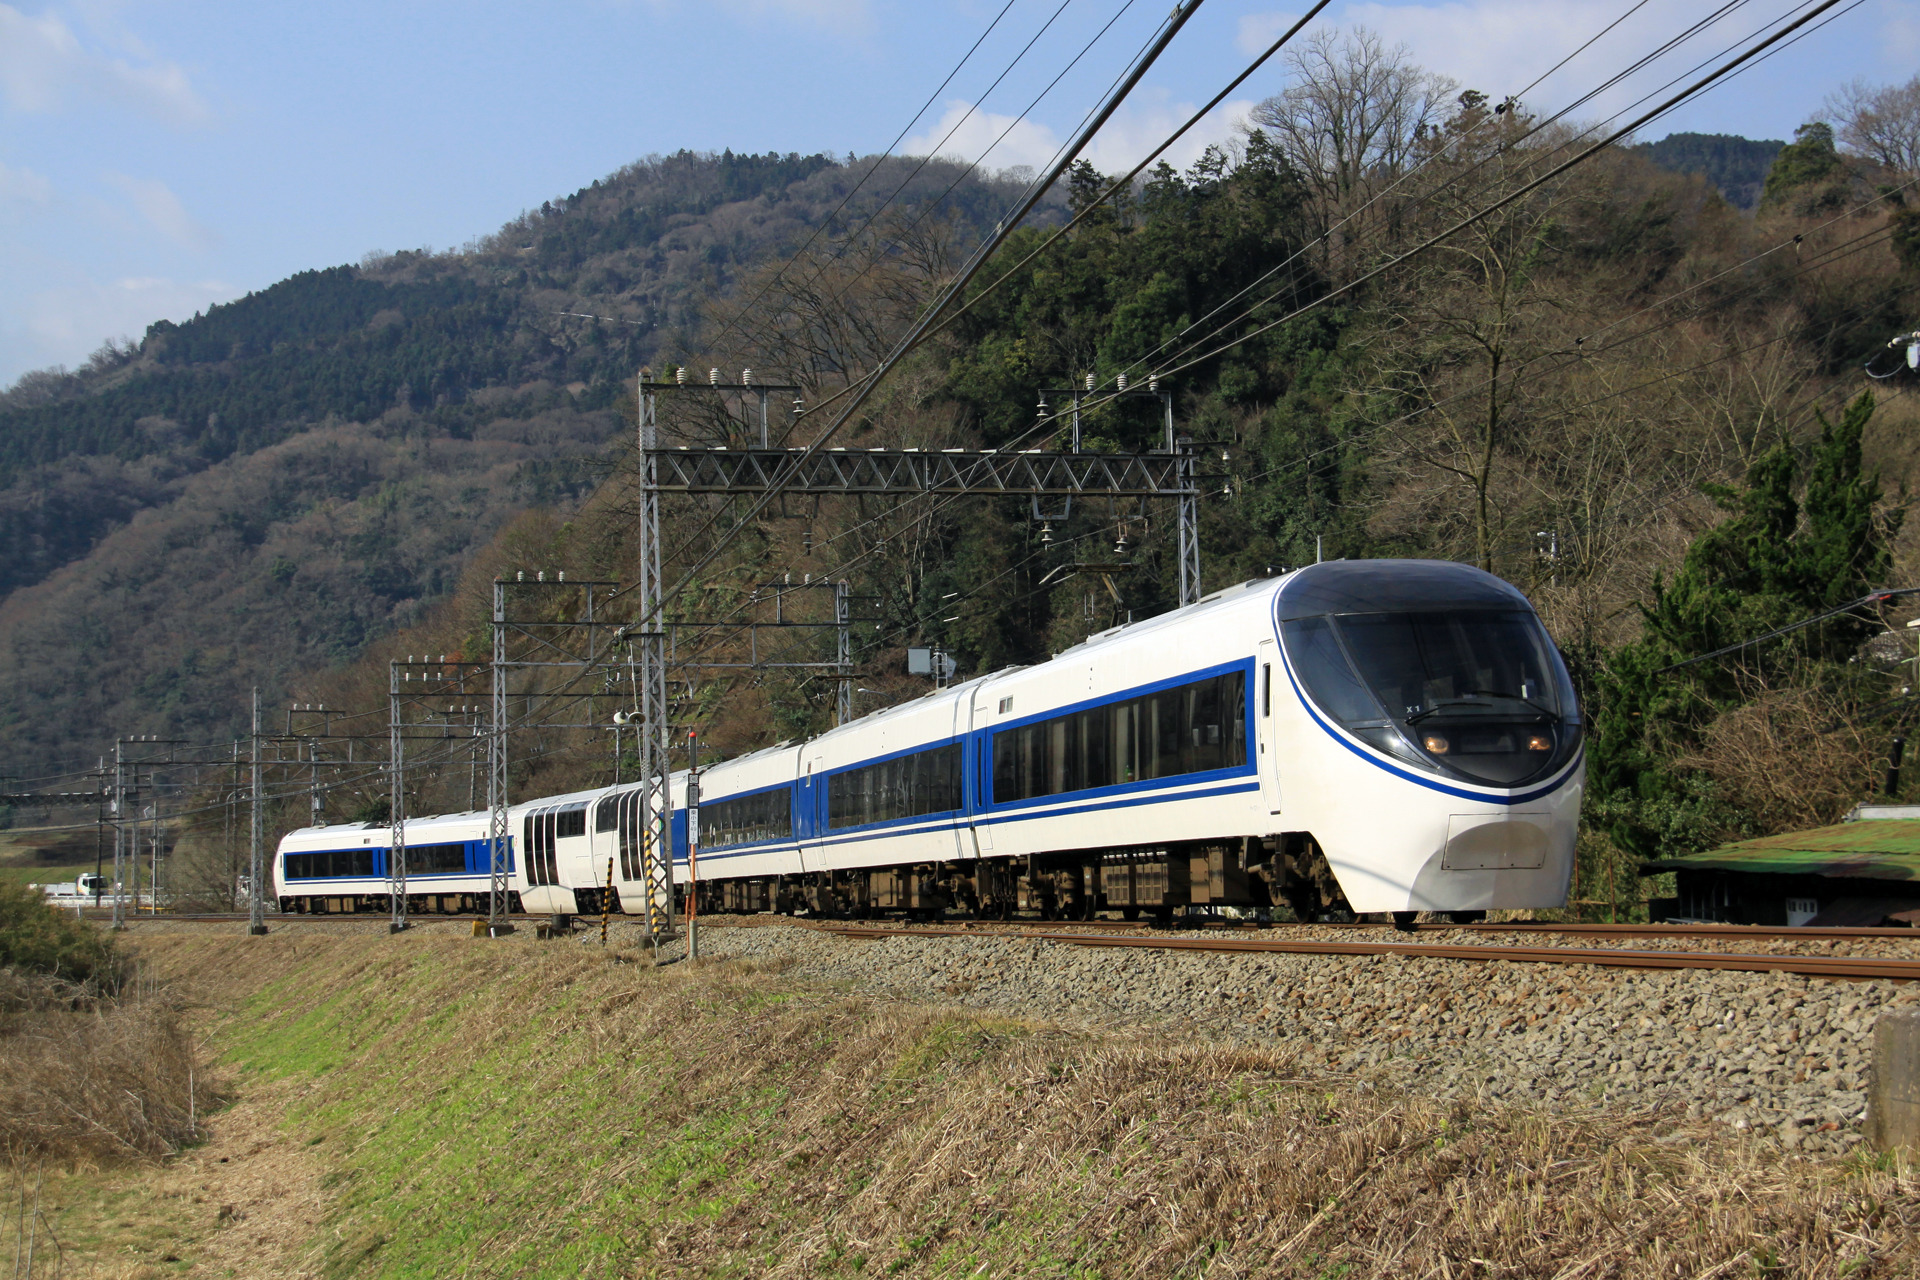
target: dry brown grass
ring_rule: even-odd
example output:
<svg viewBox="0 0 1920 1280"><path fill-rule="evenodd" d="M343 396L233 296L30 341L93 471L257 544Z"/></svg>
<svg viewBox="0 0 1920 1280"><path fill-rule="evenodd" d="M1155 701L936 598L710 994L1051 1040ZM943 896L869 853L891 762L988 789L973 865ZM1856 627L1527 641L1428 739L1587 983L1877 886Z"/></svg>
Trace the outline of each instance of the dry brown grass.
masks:
<svg viewBox="0 0 1920 1280"><path fill-rule="evenodd" d="M98 1161L166 1156L188 1141L209 1102L204 1069L196 1073L194 1044L176 1002L150 985L136 980L115 998L54 979L0 969L0 1150L16 1161Z"/></svg>
<svg viewBox="0 0 1920 1280"><path fill-rule="evenodd" d="M1873 1276L1914 1273L1920 1260L1920 1183L1906 1166L1804 1160L1672 1114L1540 1110L1433 1100L1296 1068L1284 1055L1180 1040L1090 1036L963 1010L886 1005L795 984L775 970L725 962L654 970L569 944L492 943L429 933L411 938L156 939L145 949L163 970L194 975L217 1004L277 983L300 999L248 1012L247 1054L296 1043L336 1064L284 1078L299 1097L290 1133L332 1162L338 1197L301 1256L328 1275L411 1273L433 1259L473 1274L1466 1277Z"/></svg>

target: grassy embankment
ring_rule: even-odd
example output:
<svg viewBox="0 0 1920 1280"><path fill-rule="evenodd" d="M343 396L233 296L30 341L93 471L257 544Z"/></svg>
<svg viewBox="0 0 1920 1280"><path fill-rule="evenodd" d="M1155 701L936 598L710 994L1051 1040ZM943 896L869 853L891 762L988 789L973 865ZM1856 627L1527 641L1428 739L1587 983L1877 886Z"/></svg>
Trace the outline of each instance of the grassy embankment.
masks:
<svg viewBox="0 0 1920 1280"><path fill-rule="evenodd" d="M150 1274L505 1275L1562 1276L1841 1275L1912 1267L1917 1259L1914 1183L1880 1161L1818 1166L1656 1116L1550 1116L1388 1095L1350 1080L1298 1076L1283 1057L1179 1041L1111 1040L962 1011L883 1005L735 963L659 969L569 943L489 942L428 928L406 937L285 931L258 941L183 928L138 939L151 968L208 1004L210 1037L238 1103L209 1121L210 1140L161 1167L68 1185L69 1229L102 1264L146 1259Z"/></svg>

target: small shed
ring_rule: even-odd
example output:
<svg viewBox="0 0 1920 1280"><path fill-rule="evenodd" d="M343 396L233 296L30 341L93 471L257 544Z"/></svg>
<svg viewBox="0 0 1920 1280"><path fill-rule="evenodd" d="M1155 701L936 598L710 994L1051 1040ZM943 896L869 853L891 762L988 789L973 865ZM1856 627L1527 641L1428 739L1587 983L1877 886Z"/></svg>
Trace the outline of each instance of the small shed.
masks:
<svg viewBox="0 0 1920 1280"><path fill-rule="evenodd" d="M1728 844L1717 849L1643 864L1641 874L1676 873L1677 895L1650 901L1652 919L1780 926L1912 926L1920 922L1920 806L1859 806L1838 825Z"/></svg>

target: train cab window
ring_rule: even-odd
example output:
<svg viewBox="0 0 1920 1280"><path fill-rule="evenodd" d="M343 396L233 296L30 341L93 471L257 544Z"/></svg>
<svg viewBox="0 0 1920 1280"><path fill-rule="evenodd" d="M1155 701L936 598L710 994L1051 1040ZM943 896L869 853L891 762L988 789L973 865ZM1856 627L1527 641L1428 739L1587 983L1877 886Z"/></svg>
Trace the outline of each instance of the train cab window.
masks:
<svg viewBox="0 0 1920 1280"><path fill-rule="evenodd" d="M1578 704L1564 666L1536 616L1523 610L1484 608L1361 613L1291 619L1281 624L1288 655L1312 701L1362 740L1421 768L1489 785L1510 786L1547 775L1573 757L1582 736Z"/></svg>
<svg viewBox="0 0 1920 1280"><path fill-rule="evenodd" d="M1245 673L1238 671L1000 732L993 736L993 800L998 803L1240 766L1245 763L1246 710Z"/></svg>
<svg viewBox="0 0 1920 1280"><path fill-rule="evenodd" d="M1324 616L1287 621L1282 628L1288 656L1296 673L1316 705L1342 723L1349 726L1383 720L1382 712L1354 672L1335 636L1331 620Z"/></svg>

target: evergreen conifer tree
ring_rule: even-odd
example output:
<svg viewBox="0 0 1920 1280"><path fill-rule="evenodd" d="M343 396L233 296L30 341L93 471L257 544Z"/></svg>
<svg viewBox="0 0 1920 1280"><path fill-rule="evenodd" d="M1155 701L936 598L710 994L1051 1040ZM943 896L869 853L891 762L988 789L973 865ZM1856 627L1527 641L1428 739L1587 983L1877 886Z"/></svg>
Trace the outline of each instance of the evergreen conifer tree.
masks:
<svg viewBox="0 0 1920 1280"><path fill-rule="evenodd" d="M1875 407L1871 393L1862 393L1833 423L1821 414L1821 433L1808 458L1803 495L1794 497L1801 467L1784 441L1757 460L1743 490L1718 487L1707 490L1729 518L1697 537L1670 582L1656 578L1650 601L1642 606L1644 634L1608 656L1592 691L1588 782L1592 801L1618 846L1647 858L1717 838L1731 815L1716 814L1702 781L1676 770L1671 761L1695 745L1711 719L1745 700L1755 678L1774 683L1842 669L1867 636L1869 625L1855 618L1837 618L1738 654L1675 672L1662 669L1806 618L1866 594L1885 580L1899 518L1878 514L1879 476L1863 469L1861 437Z"/></svg>

